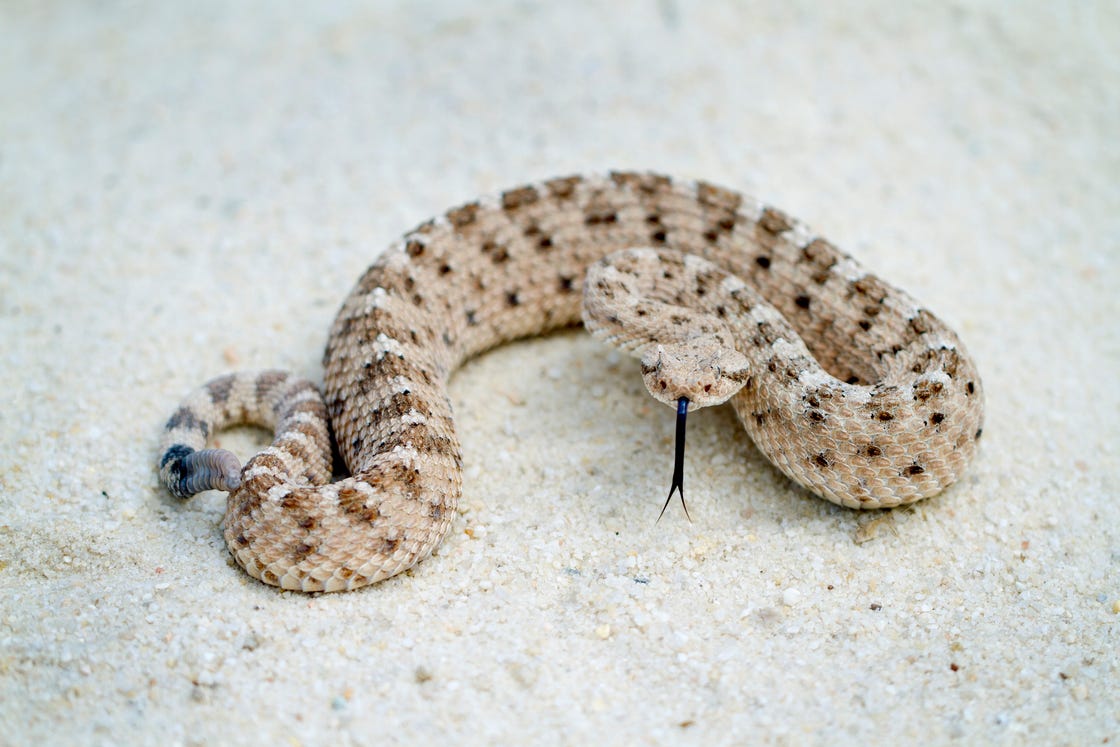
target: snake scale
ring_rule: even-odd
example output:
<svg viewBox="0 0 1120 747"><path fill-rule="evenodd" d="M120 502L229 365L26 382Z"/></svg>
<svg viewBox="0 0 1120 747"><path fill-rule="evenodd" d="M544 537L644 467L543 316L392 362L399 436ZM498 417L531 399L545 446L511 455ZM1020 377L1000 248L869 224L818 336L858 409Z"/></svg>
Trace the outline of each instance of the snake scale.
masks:
<svg viewBox="0 0 1120 747"><path fill-rule="evenodd" d="M614 173L549 179L461 205L419 226L385 251L358 281L333 322L324 357L324 395L310 382L276 370L220 376L189 395L166 424L158 459L162 479L172 493L184 498L204 489L229 490L224 534L232 556L252 576L275 586L306 591L353 590L399 573L426 557L450 529L461 493L462 461L446 384L461 363L497 345L581 322L594 334L640 356L643 379L655 398L684 410L728 400L761 452L787 476L820 497L853 508L891 507L934 495L958 478L976 452L983 418L981 379L956 334L928 310L781 211L716 185L646 173ZM275 441L243 467L229 451L204 447L215 430L244 421L276 430ZM350 476L331 482L331 430Z"/></svg>

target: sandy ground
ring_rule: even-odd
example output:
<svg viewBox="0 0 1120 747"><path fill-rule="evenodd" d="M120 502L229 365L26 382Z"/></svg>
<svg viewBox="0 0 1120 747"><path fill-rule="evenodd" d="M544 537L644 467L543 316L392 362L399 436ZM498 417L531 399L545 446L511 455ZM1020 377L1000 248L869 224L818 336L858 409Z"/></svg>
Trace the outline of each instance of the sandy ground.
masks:
<svg viewBox="0 0 1120 747"><path fill-rule="evenodd" d="M1120 454L1120 56L1120 17L1114 4L893 4L617 2L375 3L43 3L22 0L0 10L0 744L836 744L898 743L1097 744L1120 738ZM380 248L418 222L472 196L551 175L621 167L652 169L732 185L792 212L934 309L960 331L984 374L989 409L981 453L966 478L939 497L903 510L864 514L835 507L796 488L760 458L726 409L693 417L688 469L692 524L674 507L655 525L671 468L672 413L645 397L635 367L577 331L506 347L467 366L452 386L467 468L462 512L438 553L407 574L355 594L309 596L276 592L232 565L218 530L225 498L216 492L179 505L158 487L154 464L159 429L181 395L208 377L236 368L282 366L317 379L327 327L343 296ZM249 431L221 438L246 455L263 439Z"/></svg>

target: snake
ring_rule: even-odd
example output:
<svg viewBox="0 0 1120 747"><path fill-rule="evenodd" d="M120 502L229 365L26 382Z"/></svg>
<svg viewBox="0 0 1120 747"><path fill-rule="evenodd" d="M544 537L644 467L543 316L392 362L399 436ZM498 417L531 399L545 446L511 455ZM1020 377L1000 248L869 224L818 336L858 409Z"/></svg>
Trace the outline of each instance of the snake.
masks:
<svg viewBox="0 0 1120 747"><path fill-rule="evenodd" d="M936 495L960 478L977 451L983 423L983 392L976 366L956 333L929 310L783 211L717 184L644 172L615 171L542 180L467 202L419 225L381 253L349 293L332 324L323 358L323 386L278 369L220 375L187 395L164 426L157 459L161 480L172 495L185 499L204 490L228 491L222 529L230 554L247 574L275 587L308 592L353 590L399 574L428 556L450 530L462 492L463 458L448 391L448 380L465 361L504 343L583 323L593 335L636 356L648 393L677 411L678 438L672 489L684 500L682 463L685 415L697 408L729 403L758 450L790 480L823 499L854 509L890 508ZM206 445L218 431L242 423L273 430L274 441L242 466L234 453ZM334 476L334 450L346 468Z"/></svg>

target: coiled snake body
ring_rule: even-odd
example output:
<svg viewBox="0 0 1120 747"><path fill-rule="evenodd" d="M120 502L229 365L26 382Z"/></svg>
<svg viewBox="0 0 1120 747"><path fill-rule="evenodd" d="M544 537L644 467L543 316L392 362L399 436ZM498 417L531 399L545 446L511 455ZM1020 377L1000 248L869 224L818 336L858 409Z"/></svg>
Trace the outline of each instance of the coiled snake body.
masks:
<svg viewBox="0 0 1120 747"><path fill-rule="evenodd" d="M640 356L646 387L663 403L696 407L729 400L758 448L787 476L827 500L855 508L891 507L934 495L958 478L975 452L984 414L980 378L957 336L931 313L786 214L719 186L644 173L613 173L603 176L566 177L529 185L457 207L409 232L370 267L347 298L333 324L325 354L325 397L309 382L275 371L223 375L190 394L166 425L159 458L161 475L171 492L184 498L203 489L230 490L224 532L230 551L247 573L270 584L307 591L353 589L395 575L427 556L446 534L456 514L463 465L447 392L448 378L465 360L499 344L574 324L582 318L593 333ZM241 421L276 429L276 441L241 468L229 451L203 448L212 431ZM332 483L328 418L350 476Z"/></svg>

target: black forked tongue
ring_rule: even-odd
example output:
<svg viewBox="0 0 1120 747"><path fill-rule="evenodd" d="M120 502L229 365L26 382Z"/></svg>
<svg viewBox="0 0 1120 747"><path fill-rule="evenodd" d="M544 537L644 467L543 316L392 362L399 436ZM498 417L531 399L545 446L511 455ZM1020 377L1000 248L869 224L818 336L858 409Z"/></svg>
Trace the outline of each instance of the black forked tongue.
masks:
<svg viewBox="0 0 1120 747"><path fill-rule="evenodd" d="M686 430L686 419L688 408L688 401L687 397L681 397L678 402L674 462L674 468L670 491L657 521L659 522L672 498L674 492L679 492L683 508L687 518L691 522L684 496L683 485L683 476Z"/></svg>

